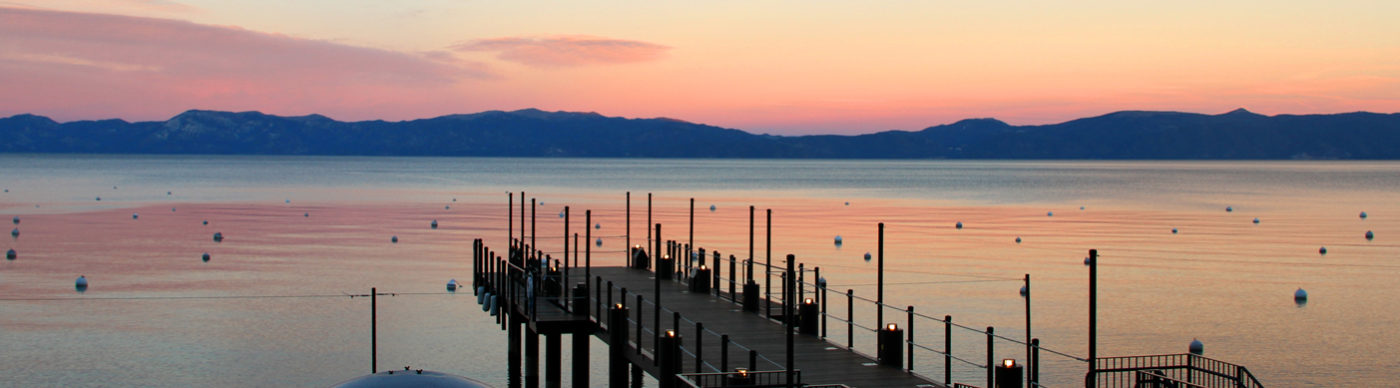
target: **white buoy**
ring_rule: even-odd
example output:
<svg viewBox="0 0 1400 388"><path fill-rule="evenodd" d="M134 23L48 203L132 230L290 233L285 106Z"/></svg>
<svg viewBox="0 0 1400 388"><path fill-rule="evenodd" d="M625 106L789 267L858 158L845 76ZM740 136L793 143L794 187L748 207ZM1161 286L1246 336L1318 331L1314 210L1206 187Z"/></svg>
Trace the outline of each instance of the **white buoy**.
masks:
<svg viewBox="0 0 1400 388"><path fill-rule="evenodd" d="M597 238L595 241L595 246L597 246L601 247L603 243L602 239L601 238Z"/></svg>
<svg viewBox="0 0 1400 388"><path fill-rule="evenodd" d="M13 229L11 233L12 237L17 237L20 235L20 231L16 228L14 229Z"/></svg>
<svg viewBox="0 0 1400 388"><path fill-rule="evenodd" d="M1252 220L1253 224L1257 224L1256 225L1260 223L1260 219L1256 217Z"/></svg>
<svg viewBox="0 0 1400 388"><path fill-rule="evenodd" d="M1086 266L1091 264L1091 260L1089 257L1085 257L1083 260L1083 264L1086 265Z"/></svg>
<svg viewBox="0 0 1400 388"><path fill-rule="evenodd" d="M202 256L202 260L203 262L207 262L210 261L211 257L209 253L205 252Z"/></svg>
<svg viewBox="0 0 1400 388"><path fill-rule="evenodd" d="M309 212L305 212L307 213L304 213L304 218L309 218Z"/></svg>
<svg viewBox="0 0 1400 388"><path fill-rule="evenodd" d="M132 214L132 219L137 219L139 218L139 214L135 213Z"/></svg>
<svg viewBox="0 0 1400 388"><path fill-rule="evenodd" d="M1227 206L1225 210L1228 212L1232 212L1233 210L1234 209L1230 206Z"/></svg>
<svg viewBox="0 0 1400 388"><path fill-rule="evenodd" d="M713 212L715 212L717 208L715 207L717 206L712 204L710 207L710 211Z"/></svg>
<svg viewBox="0 0 1400 388"><path fill-rule="evenodd" d="M453 197L455 198L452 198L452 202L457 202L457 198Z"/></svg>
<svg viewBox="0 0 1400 388"><path fill-rule="evenodd" d="M1178 234L1178 229L1176 228L1172 228L1171 233L1174 234Z"/></svg>
<svg viewBox="0 0 1400 388"><path fill-rule="evenodd" d="M963 223L959 221L955 224L955 228L960 230L961 229L963 228Z"/></svg>
<svg viewBox="0 0 1400 388"><path fill-rule="evenodd" d="M172 212L176 212L176 208L174 207L172 207L171 210Z"/></svg>
<svg viewBox="0 0 1400 388"><path fill-rule="evenodd" d="M843 244L843 240L841 236L837 235L834 239L834 244L839 247Z"/></svg>
<svg viewBox="0 0 1400 388"><path fill-rule="evenodd" d="M13 249L9 249L6 254L6 259L11 260L15 260L17 257L17 252Z"/></svg>
<svg viewBox="0 0 1400 388"><path fill-rule="evenodd" d="M89 285L89 281L81 274L75 281L75 289L81 292L87 289Z"/></svg>
<svg viewBox="0 0 1400 388"><path fill-rule="evenodd" d="M168 191L167 190L167 194L168 196L172 195L172 192Z"/></svg>
<svg viewBox="0 0 1400 388"><path fill-rule="evenodd" d="M285 199L284 202L285 203L289 204L290 203L290 199Z"/></svg>
<svg viewBox="0 0 1400 388"><path fill-rule="evenodd" d="M493 294L489 293L482 293L482 303L480 303L482 306L482 311L491 311L490 306L493 300Z"/></svg>
<svg viewBox="0 0 1400 388"><path fill-rule="evenodd" d="M433 229L437 229L439 225L437 220L433 220L430 225L431 228Z"/></svg>
<svg viewBox="0 0 1400 388"><path fill-rule="evenodd" d="M600 223L595 223L595 230L602 228Z"/></svg>
<svg viewBox="0 0 1400 388"><path fill-rule="evenodd" d="M490 306L489 304L490 315L494 316L498 315L498 304L499 296L493 294L490 299Z"/></svg>
<svg viewBox="0 0 1400 388"><path fill-rule="evenodd" d="M849 206L850 204L849 200L848 202L847 200L845 203L845 206Z"/></svg>
<svg viewBox="0 0 1400 388"><path fill-rule="evenodd" d="M868 252L867 251L864 255L864 260L868 262L871 261L872 257L872 255Z"/></svg>
<svg viewBox="0 0 1400 388"><path fill-rule="evenodd" d="M1080 210L1085 210L1085 207L1084 206L1080 206L1079 209Z"/></svg>
<svg viewBox="0 0 1400 388"><path fill-rule="evenodd" d="M1053 217L1054 214L1053 211L1049 211L1048 213L1047 211L1047 217Z"/></svg>
<svg viewBox="0 0 1400 388"><path fill-rule="evenodd" d="M477 300L477 302L479 305L484 303L484 297L486 296L485 287L483 286L479 286L476 290Z"/></svg>
<svg viewBox="0 0 1400 388"><path fill-rule="evenodd" d="M1319 254L1323 255L1327 254L1327 248L1324 246L1319 248Z"/></svg>
<svg viewBox="0 0 1400 388"><path fill-rule="evenodd" d="M1308 294L1303 288L1298 288L1295 292L1294 297L1296 302L1306 302L1308 298Z"/></svg>
<svg viewBox="0 0 1400 388"><path fill-rule="evenodd" d="M451 209L450 205L446 205L444 208L446 209L444 210L449 210Z"/></svg>
<svg viewBox="0 0 1400 388"><path fill-rule="evenodd" d="M1373 232L1368 230L1365 234L1365 238L1369 241L1373 240L1374 236Z"/></svg>
<svg viewBox="0 0 1400 388"><path fill-rule="evenodd" d="M217 232L213 234L213 241L217 242L221 242L224 238L221 232Z"/></svg>
<svg viewBox="0 0 1400 388"><path fill-rule="evenodd" d="M207 220L203 220L202 223L204 225L208 225L208 221Z"/></svg>
<svg viewBox="0 0 1400 388"><path fill-rule="evenodd" d="M1189 346L1189 353L1196 355L1203 355L1203 343L1197 339L1193 339Z"/></svg>
<svg viewBox="0 0 1400 388"><path fill-rule="evenodd" d="M1365 219L1369 216L1367 214L1365 211L1361 211L1363 212L1360 212L1359 217L1364 220Z"/></svg>
<svg viewBox="0 0 1400 388"><path fill-rule="evenodd" d="M101 201L101 197L99 196L94 199L97 201Z"/></svg>
<svg viewBox="0 0 1400 388"><path fill-rule="evenodd" d="M21 220L20 219L18 216L14 216L12 220L13 224L19 224Z"/></svg>
<svg viewBox="0 0 1400 388"><path fill-rule="evenodd" d="M391 237L391 243L397 243L399 239L398 238L396 235Z"/></svg>
<svg viewBox="0 0 1400 388"><path fill-rule="evenodd" d="M448 283L447 281L446 287L447 291L451 292L455 292L458 286L457 281L454 279L450 279Z"/></svg>
<svg viewBox="0 0 1400 388"><path fill-rule="evenodd" d="M1020 236L1016 237L1015 242L1018 243L1018 244L1022 242L1022 240Z"/></svg>
<svg viewBox="0 0 1400 388"><path fill-rule="evenodd" d="M564 218L565 216L564 212L561 211L558 215L559 218Z"/></svg>

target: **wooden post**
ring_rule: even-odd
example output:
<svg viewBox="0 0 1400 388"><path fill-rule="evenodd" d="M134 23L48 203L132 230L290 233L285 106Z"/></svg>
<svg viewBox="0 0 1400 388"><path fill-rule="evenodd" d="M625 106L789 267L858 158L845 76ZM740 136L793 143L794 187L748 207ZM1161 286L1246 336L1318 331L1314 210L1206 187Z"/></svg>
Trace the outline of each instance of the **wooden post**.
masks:
<svg viewBox="0 0 1400 388"><path fill-rule="evenodd" d="M630 191L626 193L626 212L625 210L626 237L624 249L625 262L629 268L632 266L631 261L632 255L630 250L632 246L630 239L631 224L630 223ZM592 226L591 222L585 227L591 230ZM593 242L591 238L587 239L590 244Z"/></svg>
<svg viewBox="0 0 1400 388"><path fill-rule="evenodd" d="M909 372L913 372L914 366L914 342L915 338L914 331L914 306L907 306L907 325L906 329L907 335L907 369Z"/></svg>
<svg viewBox="0 0 1400 388"><path fill-rule="evenodd" d="M610 305L608 312L609 356L609 388L626 388L628 379L628 363L625 352L627 347L627 321L628 312L626 308L620 304L616 305Z"/></svg>
<svg viewBox="0 0 1400 388"><path fill-rule="evenodd" d="M694 208L695 200L692 196L690 199L689 214L688 239L687 247L694 246ZM690 265L690 258L688 254L690 248L687 248L687 263L686 265L688 269Z"/></svg>
<svg viewBox="0 0 1400 388"><path fill-rule="evenodd" d="M796 280L794 272L795 255L789 253L786 257L787 261L787 267L785 280L784 311L786 342L786 385L790 388L795 388L795 363L794 340L795 335L794 302L791 297L795 294L793 284Z"/></svg>
<svg viewBox="0 0 1400 388"><path fill-rule="evenodd" d="M563 279L559 281L565 301L571 301L570 296L572 285L569 281L570 277L569 242L569 207L565 206L563 211L564 213L564 234L563 238L564 264ZM568 310L573 311L572 306ZM570 306L571 304L566 304Z"/></svg>
<svg viewBox="0 0 1400 388"><path fill-rule="evenodd" d="M996 364L994 358L994 328L989 326L986 330L986 337L987 349L986 351L987 357L986 369L987 373L986 387L995 387L995 372Z"/></svg>
<svg viewBox="0 0 1400 388"><path fill-rule="evenodd" d="M1040 350L1038 338L1032 338L1031 343L1033 350L1030 365L1030 369L1028 374L1030 381L1027 386L1029 388L1035 388L1039 383L1038 375L1040 363L1039 349Z"/></svg>
<svg viewBox="0 0 1400 388"><path fill-rule="evenodd" d="M659 388L673 388L678 387L677 379L677 375L681 370L681 364L682 358L680 352L680 343L683 339L676 331L667 331L658 335L658 343L655 354L658 365L658 374L657 379Z"/></svg>
<svg viewBox="0 0 1400 388"><path fill-rule="evenodd" d="M575 387L585 387L589 386L589 360L590 354L589 350L590 342L589 333L579 332L571 333L572 345L572 378L571 385Z"/></svg>
<svg viewBox="0 0 1400 388"><path fill-rule="evenodd" d="M537 243L536 214L536 199L531 197L530 204L530 245L533 250L538 251L539 247Z"/></svg>
<svg viewBox="0 0 1400 388"><path fill-rule="evenodd" d="M521 344L522 338L520 316L513 307L507 307L500 315L506 316L507 323L508 351L508 381L510 387L520 387L521 383ZM506 306L511 306L509 300L514 299L507 294L500 297L507 302L501 303ZM508 293L511 288L514 288L509 284L505 284L503 289Z"/></svg>
<svg viewBox="0 0 1400 388"><path fill-rule="evenodd" d="M560 388L562 384L561 338L559 333L546 333L545 360L545 388Z"/></svg>
<svg viewBox="0 0 1400 388"><path fill-rule="evenodd" d="M636 296L636 307L637 311L636 318L636 340L637 344L636 351L638 355L642 354L643 346L644 345L643 338L644 331L643 326L644 300L642 295L639 292Z"/></svg>
<svg viewBox="0 0 1400 388"><path fill-rule="evenodd" d="M651 259L654 272L654 302L655 306L654 311L654 323L653 330L656 338L660 338L662 334L660 323L661 311L662 304L661 297L661 273L662 269L659 263L661 259L662 233L662 225L658 222L655 226L655 232L656 242L654 254ZM654 339L654 352L659 351L659 341Z"/></svg>
<svg viewBox="0 0 1400 388"><path fill-rule="evenodd" d="M877 324L874 326L878 329L884 327L883 315L884 303L883 295L884 285L884 223L879 223L878 228L878 259L877 282L877 301L876 305L877 313Z"/></svg>
<svg viewBox="0 0 1400 388"><path fill-rule="evenodd" d="M648 227L647 230L648 234L647 239L647 249L650 249L652 239L651 230L649 226L653 225L652 220L652 193L648 193L647 202L647 223ZM655 252L652 252L651 257L656 257Z"/></svg>
<svg viewBox="0 0 1400 388"><path fill-rule="evenodd" d="M944 347L943 352L945 356L944 363L944 386L952 386L951 377L951 363L952 359L951 352L951 336L952 320L951 315L945 315L944 320L945 325L944 338Z"/></svg>
<svg viewBox="0 0 1400 388"><path fill-rule="evenodd" d="M370 374L377 373L377 292L376 288L372 287L370 296L371 296L371 350L372 370Z"/></svg>
<svg viewBox="0 0 1400 388"><path fill-rule="evenodd" d="M1097 377L1096 373L1097 353L1097 250L1092 248L1089 252L1089 301L1088 354L1088 370L1085 382L1087 388L1096 386Z"/></svg>
<svg viewBox="0 0 1400 388"><path fill-rule="evenodd" d="M695 365L695 373L702 373L703 359L703 348L704 326L702 322L696 322L695 326L696 330Z"/></svg>
<svg viewBox="0 0 1400 388"><path fill-rule="evenodd" d="M753 271L753 265L755 241L755 225L754 220L755 210L755 206L751 205L750 207L749 220L749 253L747 262L748 264L746 278L746 282L752 282L754 278Z"/></svg>
<svg viewBox="0 0 1400 388"><path fill-rule="evenodd" d="M508 196L507 206L505 204L505 247L510 247L511 244L515 244L515 192L509 192L504 194Z"/></svg>
<svg viewBox="0 0 1400 388"><path fill-rule="evenodd" d="M592 243L591 232L592 228L591 215L591 209L585 211L585 217L586 221L585 228L585 238L584 242L585 248L585 278L592 278L591 271L591 249ZM598 314L601 318L601 314Z"/></svg>
<svg viewBox="0 0 1400 388"><path fill-rule="evenodd" d="M721 335L721 361L720 372L729 372L729 361L728 352L730 340L729 336L726 334Z"/></svg>
<svg viewBox="0 0 1400 388"><path fill-rule="evenodd" d="M767 216L766 227L766 242L765 240L766 250L765 279L766 317L772 318L771 279L771 274L772 270L771 261L772 251L771 253L772 241L772 209L766 209Z"/></svg>
<svg viewBox="0 0 1400 388"><path fill-rule="evenodd" d="M736 258L732 253L729 257L729 292L732 303L738 303L735 290L736 280Z"/></svg>
<svg viewBox="0 0 1400 388"><path fill-rule="evenodd" d="M1024 286L1026 291L1024 296L1025 300L1026 341L1027 359L1030 369L1034 369L1034 359L1032 355L1032 348L1031 303L1030 274L1024 274ZM1026 375L1027 388L1033 388L1030 370Z"/></svg>

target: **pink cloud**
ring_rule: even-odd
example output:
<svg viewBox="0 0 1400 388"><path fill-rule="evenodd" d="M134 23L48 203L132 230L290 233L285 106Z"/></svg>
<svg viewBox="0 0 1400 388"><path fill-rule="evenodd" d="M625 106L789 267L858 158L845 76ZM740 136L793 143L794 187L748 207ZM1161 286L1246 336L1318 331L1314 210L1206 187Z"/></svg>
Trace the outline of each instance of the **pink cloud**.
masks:
<svg viewBox="0 0 1400 388"><path fill-rule="evenodd" d="M34 112L68 119L119 117L144 119L163 118L189 108L244 109L288 113L312 113L362 112L439 101L459 95L457 87L461 82L492 77L486 66L439 53L406 53L251 31L235 27L212 26L165 19L10 8L0 8L0 85L0 113Z"/></svg>
<svg viewBox="0 0 1400 388"><path fill-rule="evenodd" d="M455 45L451 48L460 51L475 51L496 52L499 59L533 66L548 67L565 67L598 64L613 64L642 62L660 59L670 47L647 42L586 36L550 36L548 37L506 37L476 40Z"/></svg>

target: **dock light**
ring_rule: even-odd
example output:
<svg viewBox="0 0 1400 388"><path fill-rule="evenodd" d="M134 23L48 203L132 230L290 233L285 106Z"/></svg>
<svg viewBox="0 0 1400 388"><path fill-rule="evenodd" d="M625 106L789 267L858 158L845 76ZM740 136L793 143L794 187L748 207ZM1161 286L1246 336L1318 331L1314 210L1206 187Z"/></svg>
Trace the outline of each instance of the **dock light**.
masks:
<svg viewBox="0 0 1400 388"><path fill-rule="evenodd" d="M707 269L707 267L703 264L699 266L699 270L703 271Z"/></svg>
<svg viewBox="0 0 1400 388"><path fill-rule="evenodd" d="M803 301L804 304L814 304L814 299L812 298L805 298Z"/></svg>
<svg viewBox="0 0 1400 388"><path fill-rule="evenodd" d="M1009 359L1004 359L1002 365L1007 368L1011 368L1016 366L1015 359L1011 359L1007 358Z"/></svg>
<svg viewBox="0 0 1400 388"><path fill-rule="evenodd" d="M738 377L743 378L748 376L749 371L745 368L736 368L735 373Z"/></svg>
<svg viewBox="0 0 1400 388"><path fill-rule="evenodd" d="M613 307L615 309L620 309L624 308L623 304L619 303L615 303Z"/></svg>
<svg viewBox="0 0 1400 388"><path fill-rule="evenodd" d="M668 338L675 338L677 335L675 331L676 330L666 330L665 335Z"/></svg>
<svg viewBox="0 0 1400 388"><path fill-rule="evenodd" d="M898 329L896 324L894 323L889 323L886 328L889 331L894 331Z"/></svg>

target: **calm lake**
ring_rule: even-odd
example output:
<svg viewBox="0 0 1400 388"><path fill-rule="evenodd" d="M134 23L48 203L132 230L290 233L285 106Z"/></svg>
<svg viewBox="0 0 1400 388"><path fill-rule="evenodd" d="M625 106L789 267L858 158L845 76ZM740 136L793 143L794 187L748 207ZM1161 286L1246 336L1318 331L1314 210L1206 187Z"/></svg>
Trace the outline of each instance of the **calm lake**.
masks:
<svg viewBox="0 0 1400 388"><path fill-rule="evenodd" d="M1088 269L1082 263L1090 248L1100 252L1099 347L1100 356L1184 353L1193 338L1205 343L1205 356L1246 366L1267 386L1391 386L1400 367L1400 244L1400 162L850 161L178 156L0 155L0 216L20 218L1 248L16 250L17 258L0 263L0 386L327 386L370 372L369 299L370 287L398 295L379 297L379 368L410 366L469 376L505 387L505 337L470 292L445 293L448 279L471 282L472 239L505 249L508 190L536 198L540 249L563 251L563 206L570 206L572 231L582 231L584 210L593 210L594 266L623 263L626 193L631 192L632 243L646 244L647 192L652 194L652 222L664 224L667 239L687 240L690 199L695 198L695 245L744 258L748 255L749 206L757 207L757 260L764 260L764 210L772 209L773 262L790 253L821 270L832 290L874 298L877 267L862 256L876 251L877 224L885 223L887 302L1024 340L1023 275L1030 274L1033 286L1033 333L1045 347L1077 357L1087 356ZM1048 386L1081 386L1086 363L1045 353L1042 376ZM964 330L955 334L955 354L975 361L984 355L985 337ZM915 353L920 374L942 376L942 359L923 351ZM1026 359L1024 346L999 339L996 358ZM980 385L981 369L955 362L954 379ZM604 386L604 348L595 340L593 383ZM925 325L918 339L941 347L941 328ZM831 338L843 343L846 329L832 323ZM91 282L84 293L73 288L79 274ZM865 332L857 347L867 353L873 336ZM1299 287L1310 295L1307 304L1294 303Z"/></svg>

